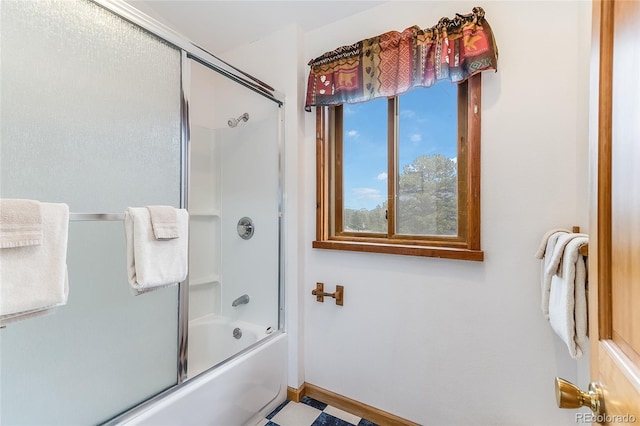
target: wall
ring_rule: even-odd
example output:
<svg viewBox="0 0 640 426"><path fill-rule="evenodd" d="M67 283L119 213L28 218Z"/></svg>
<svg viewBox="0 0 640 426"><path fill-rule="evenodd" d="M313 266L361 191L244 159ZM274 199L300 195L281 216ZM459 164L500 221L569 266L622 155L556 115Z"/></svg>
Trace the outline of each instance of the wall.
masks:
<svg viewBox="0 0 640 426"><path fill-rule="evenodd" d="M544 231L558 226L587 225L586 173L589 4L574 2L488 2L482 5L495 33L500 52L499 71L483 74L482 161L482 242L486 260L482 263L328 251L309 249L314 233L314 176L305 181L307 240L304 261L307 267L305 294L320 280L331 290L337 284L345 285L345 305L318 304L309 296L305 301L305 381L312 383L423 424L573 424L574 412L557 410L554 398L553 379L557 374L576 381L586 362L575 363L540 313L539 262L533 257ZM441 16L452 16L455 12L466 13L478 3L446 2L390 2L366 13L307 34L307 57L315 57L330 49L393 29L401 30L415 23L426 26L435 24ZM313 123L308 117L306 146L313 146ZM311 175L314 159L311 151L305 162Z"/></svg>
<svg viewBox="0 0 640 426"><path fill-rule="evenodd" d="M462 425L470 424L549 425L574 424L574 412L555 408L553 377L562 376L586 387L588 360L573 361L540 312L539 263L533 256L546 229L578 225L587 231L587 121L590 8L589 2L486 2L482 5L493 28L500 51L499 72L483 74L482 173L482 241L486 259L483 263L311 249L315 231L315 155L314 114L302 112L307 61L333 48L394 29L399 31L413 24L430 27L442 16L468 12L479 3L457 2L409 2L393 1L301 36L295 28L289 28L221 57L274 85L287 95L286 157L287 207L287 326L294 343L290 349L289 385L296 387L305 381L423 424ZM309 294L319 280L331 291L337 283L345 286L345 306L318 302ZM274 55L277 66L264 67L264 52Z"/></svg>

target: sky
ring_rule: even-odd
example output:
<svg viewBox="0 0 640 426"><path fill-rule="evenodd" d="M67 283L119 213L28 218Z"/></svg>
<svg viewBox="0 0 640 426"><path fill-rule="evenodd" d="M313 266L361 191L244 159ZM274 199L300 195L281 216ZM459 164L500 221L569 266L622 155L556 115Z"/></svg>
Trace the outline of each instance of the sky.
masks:
<svg viewBox="0 0 640 426"><path fill-rule="evenodd" d="M344 105L344 185L345 209L372 209L384 202L387 198L387 98L382 98L363 103ZM457 153L457 85L446 80L428 88L417 88L400 96L399 170L421 155L442 154L455 160Z"/></svg>

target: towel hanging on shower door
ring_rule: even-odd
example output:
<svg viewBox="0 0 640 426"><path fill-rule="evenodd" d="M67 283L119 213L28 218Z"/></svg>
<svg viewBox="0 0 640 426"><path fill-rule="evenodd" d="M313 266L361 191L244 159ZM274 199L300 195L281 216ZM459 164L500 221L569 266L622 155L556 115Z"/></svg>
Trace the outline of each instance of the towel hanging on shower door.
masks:
<svg viewBox="0 0 640 426"><path fill-rule="evenodd" d="M177 238L159 239L155 236L149 209L145 207L129 207L125 213L125 229L127 248L127 267L129 283L135 295L151 290L176 284L185 280L188 273L188 255L189 215L185 209L176 209L172 207L175 211Z"/></svg>

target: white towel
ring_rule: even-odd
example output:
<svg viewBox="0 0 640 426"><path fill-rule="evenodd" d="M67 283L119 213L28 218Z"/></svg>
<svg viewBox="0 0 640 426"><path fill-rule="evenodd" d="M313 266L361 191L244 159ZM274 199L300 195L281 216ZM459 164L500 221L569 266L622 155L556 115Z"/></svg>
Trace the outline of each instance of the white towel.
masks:
<svg viewBox="0 0 640 426"><path fill-rule="evenodd" d="M544 235L540 247L536 253L536 257L542 259L541 276L541 308L544 316L547 320L549 317L549 297L551 282L551 275L548 275L546 272L551 261L554 250L559 238L566 235L569 235L569 231L561 229L557 229L548 232Z"/></svg>
<svg viewBox="0 0 640 426"><path fill-rule="evenodd" d="M0 201L0 248L22 247L36 245L40 245L42 241L42 218L40 202L35 200L15 199L4 199Z"/></svg>
<svg viewBox="0 0 640 426"><path fill-rule="evenodd" d="M156 240L152 227L149 210L145 207L137 208L128 208L125 214L125 229L127 248L127 261L128 279L134 294L137 294L178 283L186 279L188 271L188 213L185 209L176 210L177 221L180 238L161 240Z"/></svg>
<svg viewBox="0 0 640 426"><path fill-rule="evenodd" d="M67 250L69 209L66 204L40 203L42 219L43 237L41 245L35 245L0 249L0 323L3 324L43 313L65 304L68 296L68 286L66 274L66 258Z"/></svg>
<svg viewBox="0 0 640 426"><path fill-rule="evenodd" d="M176 209L171 206L146 206L149 211L154 236L157 240L174 239L179 237L180 235L178 227Z"/></svg>
<svg viewBox="0 0 640 426"><path fill-rule="evenodd" d="M569 233L570 231L563 229L553 229L547 232L546 232L542 239L541 243L535 255L535 257L539 259L543 259L548 249L548 244L549 240L554 234L559 233Z"/></svg>
<svg viewBox="0 0 640 426"><path fill-rule="evenodd" d="M555 265L560 265L560 269L556 269L552 277L549 304L549 320L552 328L566 344L572 357L577 358L581 357L587 345L587 331L586 266L584 258L579 252L581 246L588 243L588 237L578 234L572 234L574 238L569 238L561 254L557 255L559 248L554 253L552 263L548 269L553 269ZM562 257L562 261L555 261L558 256Z"/></svg>
<svg viewBox="0 0 640 426"><path fill-rule="evenodd" d="M563 267L565 247L575 238L587 238L588 243L588 234L572 233L563 235L559 236L548 261L545 270L545 274L548 276L561 273Z"/></svg>
<svg viewBox="0 0 640 426"><path fill-rule="evenodd" d="M63 306L66 302L68 291L68 271L65 265L65 274L63 291L65 301L58 304L40 308L0 316L0 326L4 326L9 324L15 322L37 317L41 317L50 315L56 312L59 306Z"/></svg>

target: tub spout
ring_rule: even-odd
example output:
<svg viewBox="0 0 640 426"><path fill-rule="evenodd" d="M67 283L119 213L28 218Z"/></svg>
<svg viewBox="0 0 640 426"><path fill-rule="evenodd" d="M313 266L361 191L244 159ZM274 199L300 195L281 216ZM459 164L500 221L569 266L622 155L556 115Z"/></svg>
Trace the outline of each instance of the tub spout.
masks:
<svg viewBox="0 0 640 426"><path fill-rule="evenodd" d="M237 298L232 302L232 306L235 307L242 304L248 304L250 300L249 296L246 294L243 295Z"/></svg>

